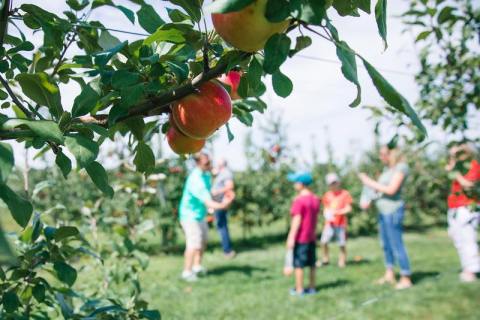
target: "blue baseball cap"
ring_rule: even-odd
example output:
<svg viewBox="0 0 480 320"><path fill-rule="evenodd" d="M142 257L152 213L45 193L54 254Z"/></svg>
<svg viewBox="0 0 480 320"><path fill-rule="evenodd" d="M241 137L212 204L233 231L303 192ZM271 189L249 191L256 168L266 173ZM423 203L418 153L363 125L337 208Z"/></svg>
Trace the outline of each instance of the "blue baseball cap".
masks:
<svg viewBox="0 0 480 320"><path fill-rule="evenodd" d="M307 186L313 183L313 178L310 172L297 172L295 173L291 173L287 175L287 179L292 182L299 183L303 184L303 185Z"/></svg>

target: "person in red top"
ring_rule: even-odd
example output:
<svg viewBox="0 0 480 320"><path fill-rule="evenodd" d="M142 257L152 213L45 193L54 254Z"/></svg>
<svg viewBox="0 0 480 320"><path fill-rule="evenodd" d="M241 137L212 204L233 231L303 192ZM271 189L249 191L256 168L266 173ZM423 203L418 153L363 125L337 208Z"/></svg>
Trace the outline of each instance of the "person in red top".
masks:
<svg viewBox="0 0 480 320"><path fill-rule="evenodd" d="M447 171L454 172L456 178L452 183L450 195L448 197L448 222L449 226L448 231L458 252L462 267L459 279L463 282L472 282L476 280L476 273L480 273L480 257L477 242L477 230L480 218L480 212L479 208L480 200L479 196L472 195L473 188L480 183L480 164L475 158L474 149L466 144L461 144L450 148L450 160L446 167ZM469 167L468 171L464 176L457 169L461 163L468 163Z"/></svg>
<svg viewBox="0 0 480 320"><path fill-rule="evenodd" d="M336 236L340 249L340 254L338 264L338 266L342 268L346 266L346 242L347 214L352 211L352 198L349 192L341 188L340 180L337 174L333 173L329 173L326 177L326 182L329 187L329 191L324 194L322 198L324 209L325 224L322 232L321 243L323 251L323 255L321 265L325 265L329 263L329 256L328 243Z"/></svg>
<svg viewBox="0 0 480 320"><path fill-rule="evenodd" d="M294 187L297 193L290 210L291 216L291 225L286 244L287 250L293 250L293 265L295 269L295 288L290 290L291 295L315 294L315 274L316 252L316 231L317 219L320 207L320 198L315 195L308 187L313 181L312 177L310 173L297 173L288 175L288 179L294 183ZM304 275L303 268L310 267L309 288L304 291L303 281Z"/></svg>

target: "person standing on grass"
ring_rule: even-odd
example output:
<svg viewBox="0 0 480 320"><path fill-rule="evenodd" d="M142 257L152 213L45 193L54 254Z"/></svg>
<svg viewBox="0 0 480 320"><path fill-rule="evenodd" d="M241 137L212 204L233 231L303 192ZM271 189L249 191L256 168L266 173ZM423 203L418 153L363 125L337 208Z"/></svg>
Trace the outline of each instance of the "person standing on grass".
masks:
<svg viewBox="0 0 480 320"><path fill-rule="evenodd" d="M234 186L233 175L228 167L225 159L219 159L217 170L212 189L212 196L215 201L221 202L226 194L234 191ZM230 259L235 257L236 253L232 248L232 245L229 233L227 216L228 212L226 207L225 209L219 209L214 212L216 222L216 226L219 233L224 254L226 258Z"/></svg>
<svg viewBox="0 0 480 320"><path fill-rule="evenodd" d="M310 173L295 173L288 176L289 180L294 183L294 187L297 195L293 201L290 212L292 217L290 229L286 243L287 250L293 250L293 264L295 272L295 288L290 290L290 294L296 296L315 293L316 251L316 231L317 219L320 207L320 200L309 188L313 181L312 177ZM309 288L304 290L303 282L304 274L303 269L308 267L310 268L309 281Z"/></svg>
<svg viewBox="0 0 480 320"><path fill-rule="evenodd" d="M477 240L477 231L480 218L480 196L479 192L480 172L480 163L475 158L474 149L466 144L461 144L450 148L450 160L446 167L446 171L454 172L454 180L451 187L451 192L448 198L448 232L454 243L459 255L462 267L459 279L463 282L474 282L476 279L476 273L480 273L480 258ZM461 166L464 163L468 163L469 168L467 173L463 175L455 169ZM477 192L474 192L476 186Z"/></svg>
<svg viewBox="0 0 480 320"><path fill-rule="evenodd" d="M186 247L184 255L184 269L181 276L185 281L196 281L197 275L207 272L202 265L202 258L207 242L208 227L205 218L209 207L216 210L227 208L233 200L234 194L231 193L222 198L222 202L213 201L210 193L211 189L210 159L208 155L204 153L194 155L196 166L193 171L189 174L185 184L179 208L179 219L186 238Z"/></svg>
<svg viewBox="0 0 480 320"><path fill-rule="evenodd" d="M385 260L386 271L383 277L376 282L379 284L394 284L396 289L405 289L412 286L410 264L408 256L403 240L403 221L405 210L405 204L402 198L402 190L409 171L408 165L404 163L403 158L398 149L383 146L380 150L379 156L381 161L386 165L382 173L377 181L371 178L364 173L359 173L359 177L363 184L379 193L379 197L374 201L379 214L379 229ZM397 261L400 267L400 281L396 284L394 268L395 260Z"/></svg>
<svg viewBox="0 0 480 320"><path fill-rule="evenodd" d="M347 216L352 210L352 198L350 194L347 190L341 188L340 179L336 173L329 173L326 177L326 182L330 190L324 194L322 198L322 202L324 209L325 224L322 232L321 241L323 255L322 260L320 265L324 265L329 264L329 255L328 244L334 237L337 239L340 249L340 254L338 262L338 266L342 268L346 266L346 262Z"/></svg>

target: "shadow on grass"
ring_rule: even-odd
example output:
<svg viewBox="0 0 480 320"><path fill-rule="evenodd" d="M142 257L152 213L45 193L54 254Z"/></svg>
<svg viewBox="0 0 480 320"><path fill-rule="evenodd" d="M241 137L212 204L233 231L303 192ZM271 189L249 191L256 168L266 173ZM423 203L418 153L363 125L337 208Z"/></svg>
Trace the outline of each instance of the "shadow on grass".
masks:
<svg viewBox="0 0 480 320"><path fill-rule="evenodd" d="M361 259L347 260L347 267L350 266L363 265L370 264L372 260L363 258Z"/></svg>
<svg viewBox="0 0 480 320"><path fill-rule="evenodd" d="M417 284L429 278L434 278L438 276L439 276L440 273L436 271L416 271L418 272L413 272L411 276L412 282L415 284Z"/></svg>
<svg viewBox="0 0 480 320"><path fill-rule="evenodd" d="M327 289L331 289L344 286L349 284L350 282L350 281L343 279L339 279L331 282L323 283L319 285L316 286L316 290L319 291L325 290Z"/></svg>
<svg viewBox="0 0 480 320"><path fill-rule="evenodd" d="M238 253L261 249L265 249L273 244L277 244L286 241L286 232L280 232L265 235L263 236L251 236L248 238L239 238L233 239L233 247ZM184 243L180 243L168 246L163 246L159 243L150 243L143 245L142 250L150 255L152 255L163 253L175 255L183 255L185 247ZM207 253L217 249L221 249L221 244L219 240L213 240L208 242ZM209 232L215 232L215 230L209 230Z"/></svg>
<svg viewBox="0 0 480 320"><path fill-rule="evenodd" d="M251 277L253 272L263 272L267 270L266 268L256 267L248 265L225 265L227 266L222 266L211 269L209 269L208 274L210 276L220 276L231 272L242 273L247 276Z"/></svg>

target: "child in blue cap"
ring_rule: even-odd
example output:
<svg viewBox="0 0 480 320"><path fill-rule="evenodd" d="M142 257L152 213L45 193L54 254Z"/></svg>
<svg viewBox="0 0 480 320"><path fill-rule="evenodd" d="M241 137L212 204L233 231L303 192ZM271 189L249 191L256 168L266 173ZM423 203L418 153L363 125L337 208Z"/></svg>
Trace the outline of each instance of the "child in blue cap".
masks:
<svg viewBox="0 0 480 320"><path fill-rule="evenodd" d="M290 212L291 216L291 224L290 229L286 243L287 250L293 250L293 264L295 276L295 288L291 289L290 294L296 296L315 293L316 236L316 231L317 219L320 207L320 198L315 195L309 188L313 181L311 174L307 172L298 172L300 173L289 174L288 178L294 185L297 194L293 201ZM304 290L303 282L304 274L303 268L310 267L309 285L308 289Z"/></svg>

